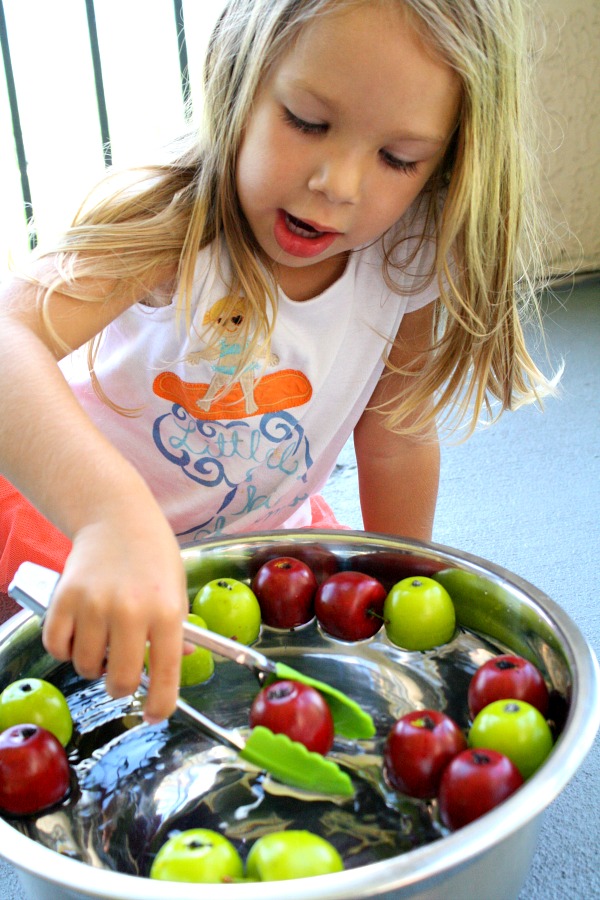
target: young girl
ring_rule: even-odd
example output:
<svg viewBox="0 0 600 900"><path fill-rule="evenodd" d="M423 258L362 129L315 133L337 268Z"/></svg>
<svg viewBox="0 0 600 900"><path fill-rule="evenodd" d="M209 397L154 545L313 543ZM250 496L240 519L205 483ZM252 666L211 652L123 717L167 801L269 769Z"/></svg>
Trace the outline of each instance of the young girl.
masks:
<svg viewBox="0 0 600 900"><path fill-rule="evenodd" d="M230 0L214 31L206 63L205 125L172 159L111 183L82 211L60 244L3 289L0 354L2 494L0 522L7 580L27 555L64 569L43 629L46 649L87 678L97 678L105 666L107 689L117 697L137 688L146 645L150 643L152 681L146 704L146 718L154 722L173 711L176 695L187 601L179 545L217 533L323 524L319 495L345 442L354 435L365 529L430 539L440 464L435 422L454 414L473 429L482 412L507 409L551 390L525 349L519 314L534 298L535 271L521 93L526 55L518 0Z"/></svg>

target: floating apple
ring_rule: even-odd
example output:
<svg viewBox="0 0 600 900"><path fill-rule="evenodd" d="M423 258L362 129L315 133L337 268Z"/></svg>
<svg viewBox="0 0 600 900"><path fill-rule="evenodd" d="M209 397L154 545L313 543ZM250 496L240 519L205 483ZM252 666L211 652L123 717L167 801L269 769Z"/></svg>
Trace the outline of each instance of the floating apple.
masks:
<svg viewBox="0 0 600 900"><path fill-rule="evenodd" d="M251 587L259 602L263 622L271 627L284 628L293 628L307 623L314 615L314 596L317 589L317 581L311 569L300 560L289 557L281 557L266 562L257 572L251 583Z"/></svg>
<svg viewBox="0 0 600 900"><path fill-rule="evenodd" d="M159 850L151 866L150 877L154 879L178 882L207 883L229 883L243 877L243 864L238 852L232 843L220 833L209 829L195 828L173 835Z"/></svg>
<svg viewBox="0 0 600 900"><path fill-rule="evenodd" d="M211 651L196 645L191 652L181 656L180 686L186 687L205 682L214 674L214 660ZM199 627L206 628L206 622L199 616L189 612L187 621ZM145 655L145 666L150 672L150 655L148 646Z"/></svg>
<svg viewBox="0 0 600 900"><path fill-rule="evenodd" d="M531 662L517 655L503 654L490 659L477 670L471 679L468 690L468 704L471 717L475 717L482 708L497 700L508 699L524 700L539 710L543 716L547 713L549 702L549 694L542 674Z"/></svg>
<svg viewBox="0 0 600 900"><path fill-rule="evenodd" d="M323 697L317 690L305 684L290 680L281 680L262 688L253 701L250 712L249 720L252 727L261 725L276 733L286 734L291 740L303 743L309 750L326 755L332 747L334 739L334 723L330 709Z"/></svg>
<svg viewBox="0 0 600 900"><path fill-rule="evenodd" d="M296 542L285 542L279 539L274 544L258 549L248 562L248 570L252 578L264 563L274 558L289 557L300 560L306 564L314 574L318 584L339 570L339 562L335 553L318 544L304 544Z"/></svg>
<svg viewBox="0 0 600 900"><path fill-rule="evenodd" d="M438 795L440 818L449 829L456 830L468 824L488 812L513 794L523 783L523 778L518 769L507 756L491 749L466 749L451 760L442 775Z"/></svg>
<svg viewBox="0 0 600 900"><path fill-rule="evenodd" d="M214 674L214 660L211 651L199 646L195 646L192 652L182 656L181 665L180 684L185 687L201 683L206 681ZM206 622L199 616L193 613L189 613L187 618L190 623L203 628L207 627Z"/></svg>
<svg viewBox="0 0 600 900"><path fill-rule="evenodd" d="M0 809L12 815L28 815L37 813L61 801L67 794L70 784L70 768L64 747L54 734L36 724L22 723L10 727L0 733Z"/></svg>
<svg viewBox="0 0 600 900"><path fill-rule="evenodd" d="M380 629L383 623L383 609L386 592L382 584L376 579L364 573L353 571L338 572L325 580L320 586L315 596L315 611L319 624L329 634L337 638L348 641L355 641L370 638Z"/></svg>
<svg viewBox="0 0 600 900"><path fill-rule="evenodd" d="M342 871L344 867L342 858L333 845L323 838L311 832L302 830L287 830L267 834L258 839L251 847L247 860L247 878L259 881L275 881L302 878Z"/></svg>
<svg viewBox="0 0 600 900"><path fill-rule="evenodd" d="M519 770L524 779L529 778L544 761L552 749L553 741L550 729L542 714L534 707L524 701L511 699L506 699L493 702L481 710L475 718L469 732L468 739L470 747L495 750L509 757Z"/></svg>
<svg viewBox="0 0 600 900"><path fill-rule="evenodd" d="M196 595L192 604L192 613L200 616L206 623L207 628L219 634L247 645L253 643L260 633L261 616L259 603L251 588L242 582L232 578L219 578L205 584Z"/></svg>
<svg viewBox="0 0 600 900"><path fill-rule="evenodd" d="M457 723L444 713L436 710L413 710L394 722L384 745L384 774L393 788L409 796L422 799L435 797L444 769L453 758L467 747L466 738Z"/></svg>
<svg viewBox="0 0 600 900"><path fill-rule="evenodd" d="M37 678L23 678L9 684L0 695L0 731L15 725L25 723L38 725L53 733L64 747L68 744L74 728L69 707L65 697L57 687L47 681Z"/></svg>
<svg viewBox="0 0 600 900"><path fill-rule="evenodd" d="M412 651L428 650L447 642L453 637L456 625L455 609L450 596L443 586L433 579L425 576L405 578L392 587L385 600L383 613L387 635L392 642L401 648Z"/></svg>

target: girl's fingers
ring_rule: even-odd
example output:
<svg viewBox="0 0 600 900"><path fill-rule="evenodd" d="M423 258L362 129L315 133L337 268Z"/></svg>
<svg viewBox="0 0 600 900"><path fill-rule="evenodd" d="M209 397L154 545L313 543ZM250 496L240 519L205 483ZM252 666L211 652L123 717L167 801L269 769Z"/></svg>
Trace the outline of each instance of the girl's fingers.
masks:
<svg viewBox="0 0 600 900"><path fill-rule="evenodd" d="M106 621L103 617L90 611L84 618L80 616L76 622L72 645L71 661L77 673L86 680L93 680L101 677L105 669L106 660L109 637Z"/></svg>
<svg viewBox="0 0 600 900"><path fill-rule="evenodd" d="M87 680L94 680L101 677L105 673L108 648L108 632L99 625L95 633L91 633L88 628L77 630L74 637L71 659L74 668L81 677Z"/></svg>
<svg viewBox="0 0 600 900"><path fill-rule="evenodd" d="M146 644L143 633L125 634L120 628L112 633L105 666L105 687L110 696L116 699L133 694L139 688L141 676L144 664L144 656Z"/></svg>
<svg viewBox="0 0 600 900"><path fill-rule="evenodd" d="M121 606L119 620L108 630L106 617L97 613L95 605L88 602L83 613L76 618L60 610L58 604L47 615L44 626L43 639L45 649L58 660L71 661L77 673L87 680L94 680L105 674L106 691L114 698L128 696L138 689L145 660L147 644L149 639L150 683L144 709L144 718L150 722L158 722L171 715L175 708L179 687L183 641L182 621L176 617L174 622L160 621L148 635L146 626L134 615L128 615Z"/></svg>
<svg viewBox="0 0 600 900"><path fill-rule="evenodd" d="M70 604L65 603L61 606L54 598L44 618L42 636L42 642L46 651L56 659L62 662L66 662L72 659L75 630L75 617L70 611ZM58 588L55 597L58 592Z"/></svg>
<svg viewBox="0 0 600 900"><path fill-rule="evenodd" d="M44 648L59 661L71 661L78 674L87 680L98 678L103 672L108 636L106 619L102 612L102 604L92 602L90 597L60 584L45 618L43 633ZM85 615L80 614L85 610Z"/></svg>
<svg viewBox="0 0 600 900"><path fill-rule="evenodd" d="M149 659L149 671L150 681L147 698L144 707L144 719L150 723L155 723L171 715L175 708L179 689L183 640L183 623L181 620L178 627L172 626L168 628L157 626L150 636Z"/></svg>
<svg viewBox="0 0 600 900"><path fill-rule="evenodd" d="M72 652L74 629L74 623L72 617L60 616L52 616L49 612L44 619L42 638L42 642L45 649L52 657L62 662L70 661L72 657Z"/></svg>

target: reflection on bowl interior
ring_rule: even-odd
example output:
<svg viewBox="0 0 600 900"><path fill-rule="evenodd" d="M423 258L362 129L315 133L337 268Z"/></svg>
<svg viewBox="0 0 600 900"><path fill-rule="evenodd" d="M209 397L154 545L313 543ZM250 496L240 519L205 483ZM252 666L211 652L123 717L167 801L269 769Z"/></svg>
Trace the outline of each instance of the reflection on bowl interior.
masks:
<svg viewBox="0 0 600 900"><path fill-rule="evenodd" d="M13 821L13 825L38 842L66 856L123 873L147 875L156 852L172 832L194 827L214 828L227 834L245 858L253 841L264 833L285 828L304 828L319 833L338 847L348 869L397 856L446 834L438 822L436 802L414 801L387 788L381 768L382 743L395 719L412 708L442 709L464 728L468 726L467 689L471 674L492 655L510 650L529 657L542 671L553 687L555 719L563 719L570 687L570 671L551 627L528 601L504 589L500 582L409 552L367 550L359 553L355 545L332 547L293 543L262 546L259 552L248 551L185 556L191 594L214 577L236 577L249 581L261 563L275 555L296 555L313 565L320 578L342 568L363 571L380 579L387 588L408 575L429 575L442 581L454 599L460 625L452 642L431 652L408 653L390 644L383 629L371 640L349 645L326 636L315 621L293 633L264 628L257 648L350 694L374 717L377 738L367 741L336 740L331 756L355 774L356 797L349 801L307 797L276 782L202 734L180 714L157 726L144 725L140 715L141 697L112 701L100 683L83 683L69 666L58 667L41 651L38 626L30 622L14 642L3 676L4 684L24 674L50 678L67 694L76 726L71 758L76 777L71 797L60 807L31 820ZM246 729L248 710L259 687L251 672L220 659L209 683L182 691L187 701L225 727Z"/></svg>

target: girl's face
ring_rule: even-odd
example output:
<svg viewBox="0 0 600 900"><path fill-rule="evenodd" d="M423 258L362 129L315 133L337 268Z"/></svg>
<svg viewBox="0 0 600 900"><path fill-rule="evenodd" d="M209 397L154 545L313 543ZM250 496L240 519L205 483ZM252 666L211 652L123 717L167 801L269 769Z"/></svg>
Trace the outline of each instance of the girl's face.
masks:
<svg viewBox="0 0 600 900"><path fill-rule="evenodd" d="M454 72L425 46L404 12L381 4L368 5L316 18L270 72L258 92L240 150L237 171L237 187L241 206L263 254L272 261L281 288L293 299L307 299L321 292L342 274L350 251L381 236L404 214L441 161L458 119L461 86Z"/></svg>

